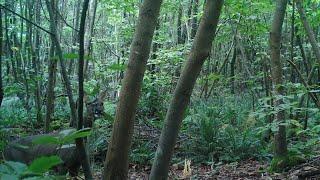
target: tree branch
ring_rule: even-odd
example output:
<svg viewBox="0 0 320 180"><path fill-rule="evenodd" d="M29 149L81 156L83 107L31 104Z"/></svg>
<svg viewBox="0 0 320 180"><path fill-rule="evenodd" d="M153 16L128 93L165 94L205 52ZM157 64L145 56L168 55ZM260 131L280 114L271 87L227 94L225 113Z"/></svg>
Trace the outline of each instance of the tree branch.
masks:
<svg viewBox="0 0 320 180"><path fill-rule="evenodd" d="M36 27L49 34L52 35L53 33L49 31L37 24L28 19L17 13L5 6L0 4L0 8L4 9L4 10L8 11L24 20Z"/></svg>

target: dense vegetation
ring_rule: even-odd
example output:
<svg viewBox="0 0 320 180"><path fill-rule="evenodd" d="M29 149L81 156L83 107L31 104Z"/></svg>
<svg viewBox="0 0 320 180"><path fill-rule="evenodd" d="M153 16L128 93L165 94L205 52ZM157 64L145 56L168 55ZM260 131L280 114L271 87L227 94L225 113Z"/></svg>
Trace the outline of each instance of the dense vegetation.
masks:
<svg viewBox="0 0 320 180"><path fill-rule="evenodd" d="M148 174L150 179L200 178L198 169L207 168L207 179L215 178L220 167L230 164L256 161L264 165L259 171L258 178L264 173L285 172L298 165L318 157L319 150L320 116L319 106L320 76L320 0L258 0L205 0L128 0L124 1L90 0L1 0L0 9L0 150L4 155L0 170L0 179L47 178L58 178L57 170L66 168L70 173L62 173L61 179L67 176L83 176L87 179L115 179L138 178L137 173ZM80 174L70 171L70 167L81 165L83 170ZM11 159L9 154L16 154Z"/></svg>

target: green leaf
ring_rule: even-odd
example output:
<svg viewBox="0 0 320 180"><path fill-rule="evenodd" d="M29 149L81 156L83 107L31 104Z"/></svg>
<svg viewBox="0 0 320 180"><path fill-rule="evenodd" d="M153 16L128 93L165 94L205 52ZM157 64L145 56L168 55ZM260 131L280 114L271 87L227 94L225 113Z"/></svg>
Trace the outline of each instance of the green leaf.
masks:
<svg viewBox="0 0 320 180"><path fill-rule="evenodd" d="M72 128L68 129L66 129L59 132L59 136L62 138L66 138L65 137L70 135L75 132L76 132L76 129Z"/></svg>
<svg viewBox="0 0 320 180"><path fill-rule="evenodd" d="M27 167L27 165L19 162L8 161L4 162L4 163L0 165L0 174L7 174L16 175L20 175L24 172L26 171Z"/></svg>
<svg viewBox="0 0 320 180"><path fill-rule="evenodd" d="M60 144L59 139L56 137L48 135L45 135L41 136L33 140L32 143L37 145L40 144Z"/></svg>
<svg viewBox="0 0 320 180"><path fill-rule="evenodd" d="M51 156L47 157L41 157L34 160L29 167L28 170L34 173L42 174L46 172L51 168L63 162L60 157L56 156Z"/></svg>
<svg viewBox="0 0 320 180"><path fill-rule="evenodd" d="M19 175L9 174L4 174L0 173L0 179L7 180L20 180Z"/></svg>
<svg viewBox="0 0 320 180"><path fill-rule="evenodd" d="M67 59L78 59L79 55L74 53L66 53L68 54L64 54L64 58Z"/></svg>
<svg viewBox="0 0 320 180"><path fill-rule="evenodd" d="M109 66L108 65L108 69L118 71L122 71L126 69L127 67L127 65L117 64L113 64Z"/></svg>
<svg viewBox="0 0 320 180"><path fill-rule="evenodd" d="M104 118L109 121L113 121L114 119L114 117L108 113L104 113Z"/></svg>
<svg viewBox="0 0 320 180"><path fill-rule="evenodd" d="M73 141L78 138L81 138L89 136L91 132L91 129L89 128L86 128L76 131L69 135L65 136L62 140L63 144L65 144Z"/></svg>

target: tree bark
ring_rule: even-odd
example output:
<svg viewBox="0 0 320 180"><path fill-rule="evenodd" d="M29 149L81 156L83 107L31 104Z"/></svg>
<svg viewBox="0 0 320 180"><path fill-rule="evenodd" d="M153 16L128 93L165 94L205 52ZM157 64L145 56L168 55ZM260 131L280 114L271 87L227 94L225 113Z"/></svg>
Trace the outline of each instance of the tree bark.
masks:
<svg viewBox="0 0 320 180"><path fill-rule="evenodd" d="M198 25L197 19L198 9L199 0L193 0L193 7L192 14L191 29L191 39L193 39L195 37Z"/></svg>
<svg viewBox="0 0 320 180"><path fill-rule="evenodd" d="M133 133L134 120L138 102L140 94L142 81L146 67L147 60L149 57L153 35L157 22L162 1L163 0L144 0L141 7L134 37L131 47L128 66L123 80L118 104L110 142L105 162L103 175L103 179L110 179L114 180L127 178L128 168L128 155Z"/></svg>
<svg viewBox="0 0 320 180"><path fill-rule="evenodd" d="M67 73L65 63L63 57L63 53L61 48L60 43L58 39L57 26L56 18L54 14L53 7L54 9L55 0L46 0L46 4L48 9L50 20L51 39L53 44L55 45L55 49L59 59L60 66L61 72L66 90L69 102L71 113L71 120L70 125L71 127L75 127L76 121L77 120L76 115L76 108L75 103L73 98L73 94L70 81Z"/></svg>
<svg viewBox="0 0 320 180"><path fill-rule="evenodd" d="M46 93L46 107L45 126L45 132L48 133L50 129L50 124L54 110L54 101L55 97L54 94L54 90L56 78L57 63L57 59L54 56L54 46L53 42L51 42L49 55L48 60L49 61L48 68L48 83Z"/></svg>
<svg viewBox="0 0 320 180"><path fill-rule="evenodd" d="M2 63L3 49L2 44L3 40L2 21L2 10L0 7L0 108L1 106L4 95L3 87L2 72Z"/></svg>
<svg viewBox="0 0 320 180"><path fill-rule="evenodd" d="M320 49L318 45L313 31L310 25L307 20L306 14L303 8L302 1L303 0L296 0L296 4L298 11L300 15L300 18L307 33L308 38L311 44L313 50L317 59L318 63L320 63Z"/></svg>
<svg viewBox="0 0 320 180"><path fill-rule="evenodd" d="M279 128L275 135L275 157L285 157L287 154L286 129L285 125L280 124L285 122L285 110L281 109L281 105L284 104L282 96L284 95L283 80L283 73L281 60L280 53L281 39L282 31L282 27L286 10L287 0L277 0L276 7L271 28L270 37L271 61L271 71L274 90L275 100L275 105L278 110L275 115L276 120L280 123Z"/></svg>
<svg viewBox="0 0 320 180"><path fill-rule="evenodd" d="M79 34L79 54L78 75L79 88L78 109L78 118L77 129L80 130L83 128L83 111L84 89L84 66L85 44L84 40L85 32L85 26L86 16L90 0L85 0L83 4L83 7L81 15ZM85 179L89 180L93 179L91 171L88 157L86 151L84 143L83 138L78 138L74 141L76 141L76 146L78 151L81 164L84 171Z"/></svg>
<svg viewBox="0 0 320 180"><path fill-rule="evenodd" d="M235 94L235 88L236 90L235 85L235 65L237 57L237 48L236 48L237 46L235 45L232 58L230 66L230 74L231 80L230 78L231 86L231 93L234 94Z"/></svg>
<svg viewBox="0 0 320 180"><path fill-rule="evenodd" d="M85 56L89 57L91 55L92 49L91 41L92 41L93 30L95 19L97 7L97 0L91 0L90 3L90 10L88 11L88 15L87 19L86 28L87 35L85 37L84 44ZM86 75L88 71L89 60L86 60L85 62L84 69L85 77L88 75Z"/></svg>
<svg viewBox="0 0 320 180"><path fill-rule="evenodd" d="M196 80L201 70L203 64L205 60L209 55L215 35L218 22L223 3L223 0L209 0L211 1L206 1L204 14L201 21L195 37L194 43L187 62L182 71L167 113L156 153L151 172L150 177L151 180L156 179L167 179L170 161L176 141L181 123L186 109L188 105Z"/></svg>

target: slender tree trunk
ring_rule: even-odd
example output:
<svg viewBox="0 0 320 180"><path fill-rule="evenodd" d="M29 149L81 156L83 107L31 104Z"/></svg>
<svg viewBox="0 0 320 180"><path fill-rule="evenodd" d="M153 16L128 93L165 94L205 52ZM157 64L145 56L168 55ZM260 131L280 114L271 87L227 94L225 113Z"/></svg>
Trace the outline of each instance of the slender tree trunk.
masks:
<svg viewBox="0 0 320 180"><path fill-rule="evenodd" d="M3 41L3 33L2 28L3 30L2 23L2 10L0 7L0 108L1 106L4 95L3 87L2 72L2 63L3 49L2 45Z"/></svg>
<svg viewBox="0 0 320 180"><path fill-rule="evenodd" d="M308 77L310 69L308 61L306 57L305 51L303 47L302 41L300 36L297 32L296 35L296 41L299 47L301 54L302 60L304 65L305 71Z"/></svg>
<svg viewBox="0 0 320 180"><path fill-rule="evenodd" d="M96 15L97 5L97 0L91 0L90 3L90 10L89 10L87 19L86 28L87 35L85 36L84 45L85 52L85 56L90 56L92 51L92 47L91 43L93 34L93 29ZM88 76L86 75L88 71L89 60L87 60L86 59L84 68L85 76Z"/></svg>
<svg viewBox="0 0 320 180"><path fill-rule="evenodd" d="M285 157L287 154L286 129L285 125L280 124L285 122L285 111L281 107L284 102L281 96L285 95L284 94L283 81L283 73L281 60L280 53L281 39L282 31L282 27L286 10L287 0L277 0L276 7L272 24L270 35L271 60L271 68L272 78L274 90L274 95L276 96L275 101L275 105L278 110L275 115L276 120L280 123L279 128L275 135L275 157Z"/></svg>
<svg viewBox="0 0 320 180"><path fill-rule="evenodd" d="M197 18L198 12L198 8L199 0L193 0L193 5L192 16L191 31L191 39L193 39L195 37L198 25Z"/></svg>
<svg viewBox="0 0 320 180"><path fill-rule="evenodd" d="M183 39L183 32L182 25L183 27L182 18L183 12L183 8L182 4L180 4L178 12L178 17L177 28L178 44L183 44L185 39Z"/></svg>
<svg viewBox="0 0 320 180"><path fill-rule="evenodd" d="M77 45L78 39L78 31L75 31L78 30L79 28L80 10L80 3L76 2L74 3L76 3L75 14L74 13L75 17L73 25L74 28L75 26L75 30L73 32L73 34L72 43L74 47ZM74 66L73 68L74 61L70 61L68 71L69 77L73 72ZM72 49L72 52L75 53L75 51L76 50Z"/></svg>
<svg viewBox="0 0 320 180"><path fill-rule="evenodd" d="M41 102L40 82L37 80L39 71L39 69L37 65L37 61L39 61L39 57L37 55L36 50L40 44L39 35L39 31L40 30L36 29L35 38L35 44L33 44L33 31L32 24L28 23L27 24L27 29L28 33L27 40L26 44L27 44L29 56L29 61L31 59L33 72L31 73L35 86L34 92L35 98L36 109L37 113L36 112L37 121L38 123L42 123L42 116L41 109L42 107ZM27 8L29 12L28 15L31 21L34 17L34 13L33 9L34 1L28 1L27 4Z"/></svg>
<svg viewBox="0 0 320 180"><path fill-rule="evenodd" d="M57 23L56 18L54 14L53 7L54 9L55 0L46 0L46 3L48 10L50 18L50 22L51 38L52 42L55 46L55 49L59 59L60 66L61 72L64 82L65 87L66 89L70 107L71 113L71 121L70 123L71 127L75 127L77 125L75 125L77 121L76 114L76 108L75 103L73 98L73 94L70 81L67 73L65 63L63 57L63 53L61 48L60 43L58 39L57 27Z"/></svg>
<svg viewBox="0 0 320 180"><path fill-rule="evenodd" d="M310 97L314 102L317 107L320 108L320 103L317 97L316 93L310 92L312 89L311 90L307 82L303 77L299 69L295 63L290 60L287 61L290 63L290 64L294 69L298 75L298 76L300 79L302 83L308 91L310 93L308 93Z"/></svg>
<svg viewBox="0 0 320 180"><path fill-rule="evenodd" d="M296 0L296 4L298 11L300 15L300 18L307 33L308 38L311 44L313 50L317 59L318 63L320 63L320 49L318 45L317 44L316 38L312 29L310 25L307 20L306 14L303 8L302 0Z"/></svg>
<svg viewBox="0 0 320 180"><path fill-rule="evenodd" d="M165 123L161 133L161 135L150 175L150 180L156 179L163 180L167 179L169 169L169 165L180 127L185 111L187 107L197 78L201 70L203 64L205 60L209 55L215 35L218 22L223 3L223 0L209 0L211 1L206 1L204 14L201 21L195 37L194 43L187 62L186 63L181 74L172 99L165 119Z"/></svg>
<svg viewBox="0 0 320 180"><path fill-rule="evenodd" d="M50 129L50 124L54 110L54 101L55 97L54 94L54 90L56 78L57 63L57 59L54 56L54 44L52 43L51 42L50 49L48 60L49 61L48 68L48 82L46 94L46 108L45 127L45 132L48 133Z"/></svg>
<svg viewBox="0 0 320 180"><path fill-rule="evenodd" d="M7 52L9 53L9 57L12 59L11 62L11 66L13 78L14 82L18 82L17 72L15 62L13 59L14 59L13 52L11 48L12 44L10 40L9 31L9 23L8 21L10 17L9 18L8 13L5 13L5 28L6 32L5 30L6 42Z"/></svg>
<svg viewBox="0 0 320 180"><path fill-rule="evenodd" d="M85 0L83 4L83 9L82 9L80 25L79 34L79 59L78 74L79 88L78 109L78 118L77 129L80 130L83 128L83 109L84 89L84 60L85 50L84 46L85 26L86 16L90 0ZM85 179L89 180L93 179L91 171L88 157L86 151L84 143L83 138L77 138L76 141L76 146L79 153L79 156L85 176Z"/></svg>
<svg viewBox="0 0 320 180"><path fill-rule="evenodd" d="M295 57L294 49L295 43L294 39L295 35L295 3L292 3L292 7L291 24L291 35L290 39L291 37L290 43L291 47L290 45L290 58L293 63L294 61L294 55ZM297 82L296 81L295 71L293 67L291 67L291 82L293 83Z"/></svg>
<svg viewBox="0 0 320 180"><path fill-rule="evenodd" d="M37 27L36 29L35 35L34 50L34 56L33 54L34 61L34 65L35 75L37 78L42 75L40 59L40 44L41 46L40 37L40 31ZM42 81L40 80L38 81L36 81L36 88L35 93L36 99L37 115L37 119L40 123L41 122L43 121L42 112L42 97L41 99L42 93L41 89ZM41 7L40 4L40 0L36 0L35 11L35 20L37 24L40 24L41 22L41 15L40 11Z"/></svg>
<svg viewBox="0 0 320 180"><path fill-rule="evenodd" d="M133 41L131 45L128 68L127 69L123 80L118 104L110 143L109 145L104 167L103 179L110 179L114 180L127 178L128 168L128 155L131 144L131 141L133 133L135 115L140 94L142 81L146 68L147 60L149 57L153 35L157 22L162 1L163 0L144 0L141 6L139 16Z"/></svg>
<svg viewBox="0 0 320 180"><path fill-rule="evenodd" d="M234 94L235 94L235 65L237 57L237 50L236 45L235 45L232 58L230 65L230 74L231 80L230 78L231 82L231 93Z"/></svg>

